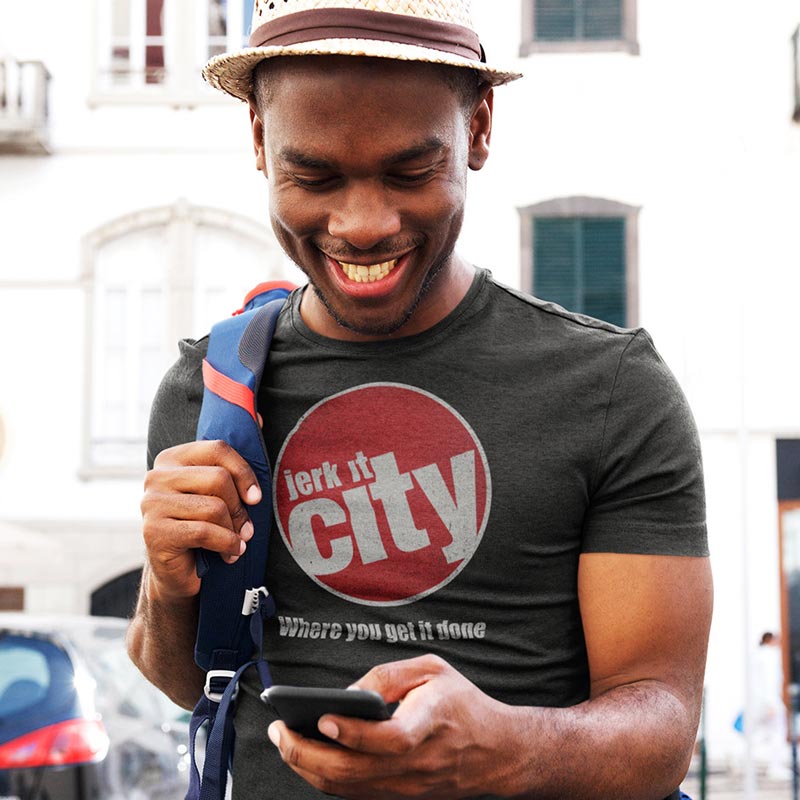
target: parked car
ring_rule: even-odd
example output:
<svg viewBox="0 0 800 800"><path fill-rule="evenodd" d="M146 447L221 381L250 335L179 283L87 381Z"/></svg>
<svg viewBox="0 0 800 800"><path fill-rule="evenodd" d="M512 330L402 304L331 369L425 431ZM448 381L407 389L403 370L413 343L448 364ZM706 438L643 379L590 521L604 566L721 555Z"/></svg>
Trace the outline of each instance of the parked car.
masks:
<svg viewBox="0 0 800 800"><path fill-rule="evenodd" d="M188 713L172 703L140 674L128 657L124 645L127 621L112 618L63 616L44 618L23 614L0 613L0 799L7 800L175 800L184 797L188 783Z"/></svg>

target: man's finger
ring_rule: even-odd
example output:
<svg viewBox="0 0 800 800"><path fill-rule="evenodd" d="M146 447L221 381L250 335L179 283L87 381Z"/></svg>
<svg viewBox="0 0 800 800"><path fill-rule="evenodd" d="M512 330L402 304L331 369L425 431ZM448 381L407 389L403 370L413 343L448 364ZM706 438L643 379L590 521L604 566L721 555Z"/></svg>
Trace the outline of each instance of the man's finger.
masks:
<svg viewBox="0 0 800 800"><path fill-rule="evenodd" d="M149 489L142 504L143 517L157 519L159 518L205 521L219 525L237 534L248 518L247 514L232 512L230 507L231 503L235 509L243 508L229 480L227 488L220 486L204 486L202 481L191 480L191 476L185 475L175 481L179 485L185 481L194 488L203 490L196 493L188 489L176 489L174 485L153 487ZM238 519L234 523L234 514Z"/></svg>
<svg viewBox="0 0 800 800"><path fill-rule="evenodd" d="M408 692L450 669L449 665L441 658L431 655L426 655L415 658L386 663L378 665L372 669L361 678L351 687L376 691L381 694L387 703L397 702L403 699Z"/></svg>
<svg viewBox="0 0 800 800"><path fill-rule="evenodd" d="M376 757L367 753L338 747L306 738L286 727L284 723L277 721L268 726L268 735L273 744L278 748L285 763L310 783L323 791L339 794L343 787L365 781L372 783L378 779L401 775L406 768L404 762L398 759L388 761L382 757ZM349 790L345 796L353 796Z"/></svg>
<svg viewBox="0 0 800 800"><path fill-rule="evenodd" d="M168 493L179 494L189 497L208 497L219 498L225 505L225 518L213 517L219 524L226 525L236 532L240 532L249 521L249 515L233 481L233 475L223 466L184 466L167 468L159 467L158 471L153 470L147 475L145 499L149 502L151 491L164 495ZM244 531L242 534L246 541L252 536L252 531ZM191 518L200 518L196 513Z"/></svg>
<svg viewBox="0 0 800 800"><path fill-rule="evenodd" d="M252 505L260 501L262 493L255 474L245 459L228 444L220 440L210 440L184 444L162 451L156 458L154 467L163 467L193 466L202 467L221 467L228 471L240 498L246 503Z"/></svg>
<svg viewBox="0 0 800 800"><path fill-rule="evenodd" d="M225 557L239 558L246 549L246 543L235 533L228 528L203 519L160 519L152 529L149 520L145 518L143 527L146 544L157 545L150 548L151 560L156 567L159 563L165 564L189 550L200 548L216 552Z"/></svg>

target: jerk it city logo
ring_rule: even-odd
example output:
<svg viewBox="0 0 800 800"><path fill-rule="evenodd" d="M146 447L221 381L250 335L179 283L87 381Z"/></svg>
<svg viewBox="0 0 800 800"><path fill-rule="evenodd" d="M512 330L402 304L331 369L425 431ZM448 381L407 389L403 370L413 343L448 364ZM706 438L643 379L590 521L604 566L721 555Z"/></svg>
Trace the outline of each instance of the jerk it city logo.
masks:
<svg viewBox="0 0 800 800"><path fill-rule="evenodd" d="M283 540L298 565L318 584L340 597L365 605L399 605L413 602L447 584L465 567L479 546L489 514L491 502L491 479L483 447L468 424L453 408L429 393L403 384L376 383L359 386L324 399L304 414L287 438L278 457L274 478L275 513Z"/></svg>

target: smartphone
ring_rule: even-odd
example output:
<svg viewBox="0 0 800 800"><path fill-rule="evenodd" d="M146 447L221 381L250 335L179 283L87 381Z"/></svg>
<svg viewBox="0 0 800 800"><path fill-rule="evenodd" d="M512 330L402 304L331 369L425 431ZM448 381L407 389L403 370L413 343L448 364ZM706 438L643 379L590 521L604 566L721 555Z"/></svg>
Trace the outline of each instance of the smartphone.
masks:
<svg viewBox="0 0 800 800"><path fill-rule="evenodd" d="M307 737L323 741L331 741L317 729L317 723L320 717L328 713L368 720L386 720L390 718L394 707L388 706L378 692L356 689L341 689L276 685L261 692L261 699L273 708L288 727Z"/></svg>

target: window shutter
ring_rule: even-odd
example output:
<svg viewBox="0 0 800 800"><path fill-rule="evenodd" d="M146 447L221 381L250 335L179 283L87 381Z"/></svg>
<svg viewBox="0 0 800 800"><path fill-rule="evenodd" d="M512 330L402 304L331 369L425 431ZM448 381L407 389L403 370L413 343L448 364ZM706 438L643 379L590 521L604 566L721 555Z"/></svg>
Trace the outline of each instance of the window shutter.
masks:
<svg viewBox="0 0 800 800"><path fill-rule="evenodd" d="M537 297L557 303L568 309L578 310L580 303L579 280L578 268L579 264L579 256L576 250L579 235L578 220L571 218L535 218L534 223L534 293Z"/></svg>
<svg viewBox="0 0 800 800"><path fill-rule="evenodd" d="M619 39L623 36L622 13L622 0L582 0L583 10L583 25L582 38L590 40L608 40Z"/></svg>
<svg viewBox="0 0 800 800"><path fill-rule="evenodd" d="M577 38L577 0L535 0L535 36L536 40L553 41L573 40Z"/></svg>
<svg viewBox="0 0 800 800"><path fill-rule="evenodd" d="M627 303L625 247L626 225L624 218L569 217L565 218L534 218L534 294L543 299L552 301L568 309L608 321L621 326L626 325Z"/></svg>
<svg viewBox="0 0 800 800"><path fill-rule="evenodd" d="M545 41L595 40L614 40L623 38L622 0L535 0L534 21L536 40Z"/></svg>
<svg viewBox="0 0 800 800"><path fill-rule="evenodd" d="M625 220L621 218L588 218L582 220L583 235L582 239L583 251L582 255L583 267L583 313L623 326L626 324Z"/></svg>

